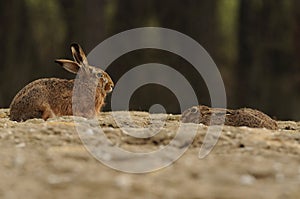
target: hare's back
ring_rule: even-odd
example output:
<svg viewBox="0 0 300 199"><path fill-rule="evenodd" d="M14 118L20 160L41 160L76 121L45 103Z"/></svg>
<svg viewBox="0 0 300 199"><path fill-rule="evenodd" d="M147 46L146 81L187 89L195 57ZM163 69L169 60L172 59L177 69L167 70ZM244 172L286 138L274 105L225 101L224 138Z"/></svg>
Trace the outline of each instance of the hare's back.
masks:
<svg viewBox="0 0 300 199"><path fill-rule="evenodd" d="M10 118L17 121L26 120L32 118L40 118L46 106L47 107L51 108L51 102L54 100L55 96L58 96L63 93L71 93L73 86L72 80L67 80L55 78L47 78L43 79L39 79L32 82L27 85L21 90L20 90L14 98L10 106Z"/></svg>
<svg viewBox="0 0 300 199"><path fill-rule="evenodd" d="M56 78L45 78L43 79L39 79L32 82L28 84L22 89L17 93L12 102L12 105L16 100L20 100L26 96L27 97L34 94L40 96L40 95L44 96L48 96L50 90L52 93L56 91L68 90L73 88L73 82L72 80L68 80Z"/></svg>

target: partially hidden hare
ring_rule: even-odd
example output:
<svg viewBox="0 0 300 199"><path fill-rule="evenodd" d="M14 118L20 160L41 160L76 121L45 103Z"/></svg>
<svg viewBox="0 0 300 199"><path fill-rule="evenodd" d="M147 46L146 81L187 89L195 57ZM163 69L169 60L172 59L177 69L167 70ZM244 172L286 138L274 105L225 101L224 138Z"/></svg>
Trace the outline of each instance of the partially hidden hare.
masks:
<svg viewBox="0 0 300 199"><path fill-rule="evenodd" d="M70 80L55 78L47 78L35 80L27 85L20 91L16 95L10 105L10 119L16 121L23 121L34 118L42 118L46 120L51 117L67 115L73 115L73 111L75 110L77 115L91 118L96 116L104 105L104 101L107 94L111 92L114 86L113 82L109 75L104 71L94 66L90 66L83 50L77 43L72 43L71 49L74 61L63 59L58 59L54 61L59 64L60 64L63 68L72 73L77 74L77 78ZM76 107L72 107L75 103Z"/></svg>
<svg viewBox="0 0 300 199"><path fill-rule="evenodd" d="M194 106L184 111L180 120L184 123L201 123L205 125L220 125L222 124L230 126L245 126L255 128L265 128L275 130L279 129L278 128L276 121L271 118L267 115L260 111L254 109L246 108L237 109L237 110L218 108L212 108L202 105ZM211 122L211 118L214 114L214 120ZM221 119L225 119L224 121Z"/></svg>

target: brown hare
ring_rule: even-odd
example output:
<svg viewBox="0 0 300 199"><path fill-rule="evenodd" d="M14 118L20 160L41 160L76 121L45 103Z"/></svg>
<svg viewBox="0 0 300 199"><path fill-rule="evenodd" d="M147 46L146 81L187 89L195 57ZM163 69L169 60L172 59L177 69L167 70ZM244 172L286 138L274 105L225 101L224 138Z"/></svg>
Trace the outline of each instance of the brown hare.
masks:
<svg viewBox="0 0 300 199"><path fill-rule="evenodd" d="M194 106L184 111L180 120L184 123L201 123L205 125L211 125L211 117L214 113L214 121L212 121L212 125L218 125L222 124L221 117L219 116L225 116L224 125L233 126L246 126L254 128L265 128L274 130L278 129L276 121L272 119L268 116L260 111L248 108L244 108L235 110L227 109L216 108L212 108L202 105L198 106Z"/></svg>
<svg viewBox="0 0 300 199"><path fill-rule="evenodd" d="M67 80L66 79L50 78L39 79L30 83L17 93L10 106L10 119L16 121L23 121L34 118L42 118L46 120L51 117L67 115L73 115L73 111L75 110L76 114L82 116L90 118L96 116L104 105L104 101L107 94L112 91L114 84L112 80L108 74L99 68L89 65L85 54L81 47L77 44L73 43L71 49L74 61L62 59L55 60L55 62L61 65L64 69L77 75L77 79ZM75 108L71 104L77 104Z"/></svg>

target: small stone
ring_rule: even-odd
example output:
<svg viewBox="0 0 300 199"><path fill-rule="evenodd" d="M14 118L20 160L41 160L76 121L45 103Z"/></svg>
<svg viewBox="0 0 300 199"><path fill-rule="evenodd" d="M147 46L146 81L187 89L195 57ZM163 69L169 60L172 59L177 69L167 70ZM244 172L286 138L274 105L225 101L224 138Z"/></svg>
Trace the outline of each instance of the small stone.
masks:
<svg viewBox="0 0 300 199"><path fill-rule="evenodd" d="M119 175L121 176L117 176L115 180L116 185L121 188L123 189L127 189L131 187L132 185L132 181L130 177L126 175Z"/></svg>
<svg viewBox="0 0 300 199"><path fill-rule="evenodd" d="M255 182L256 178L254 176L246 174L247 175L242 175L240 178L240 183L244 185L251 185Z"/></svg>
<svg viewBox="0 0 300 199"><path fill-rule="evenodd" d="M103 159L107 161L110 161L112 158L110 154L108 153L103 153L102 156Z"/></svg>
<svg viewBox="0 0 300 199"><path fill-rule="evenodd" d="M72 180L69 178L70 177L57 175L51 174L53 175L49 175L47 179L47 182L50 184L55 185L69 182Z"/></svg>
<svg viewBox="0 0 300 199"><path fill-rule="evenodd" d="M20 143L15 146L18 148L23 148L27 145L23 142Z"/></svg>
<svg viewBox="0 0 300 199"><path fill-rule="evenodd" d="M87 129L85 132L86 135L94 135L94 133L92 129Z"/></svg>

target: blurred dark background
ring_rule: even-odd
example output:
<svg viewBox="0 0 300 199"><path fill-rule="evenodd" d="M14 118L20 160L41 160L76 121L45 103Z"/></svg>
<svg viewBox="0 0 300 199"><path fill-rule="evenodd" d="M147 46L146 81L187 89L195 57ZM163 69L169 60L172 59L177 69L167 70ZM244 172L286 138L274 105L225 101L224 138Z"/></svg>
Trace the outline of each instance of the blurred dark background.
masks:
<svg viewBox="0 0 300 199"><path fill-rule="evenodd" d="M259 109L278 119L287 119L300 120L300 0L286 0L282 1L270 0L163 0L97 0L0 0L0 9L0 107L8 107L15 94L30 81L43 77L56 77L71 78L75 77L53 63L56 58L71 58L69 47L71 42L75 41L81 44L87 53L102 41L119 32L138 27L155 26L173 29L181 32L191 37L200 43L208 52L216 63L223 77L227 93L228 107L232 108L247 107ZM189 63L177 56L152 50L140 50L120 57L112 65L124 67L116 71L116 67L109 67L108 71L115 82L123 72L139 64L154 62L166 64L175 68L179 65L183 67ZM197 89L203 96L199 103L210 105L205 85ZM133 103L132 107L141 107ZM130 101L140 102L136 99ZM141 94L135 94L142 98ZM155 88L151 87L153 93Z"/></svg>

